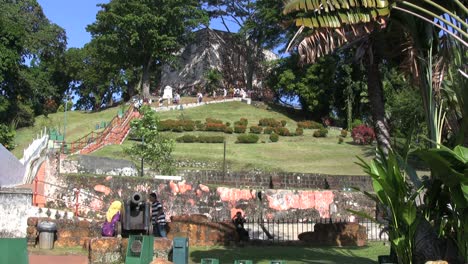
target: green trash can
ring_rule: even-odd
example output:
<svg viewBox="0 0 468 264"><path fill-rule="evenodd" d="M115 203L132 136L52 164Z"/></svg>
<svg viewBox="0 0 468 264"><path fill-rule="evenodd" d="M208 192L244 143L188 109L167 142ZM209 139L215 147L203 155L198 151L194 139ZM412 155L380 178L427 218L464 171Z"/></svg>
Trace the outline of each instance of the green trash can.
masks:
<svg viewBox="0 0 468 264"><path fill-rule="evenodd" d="M251 260L236 260L235 259L234 264L253 264L253 261Z"/></svg>
<svg viewBox="0 0 468 264"><path fill-rule="evenodd" d="M188 264L188 260L189 254L188 249L189 251L189 242L188 238L184 237L175 237L173 240L173 263L176 264Z"/></svg>
<svg viewBox="0 0 468 264"><path fill-rule="evenodd" d="M27 247L27 238L0 238L0 263L6 263L25 264L29 263Z"/></svg>
<svg viewBox="0 0 468 264"><path fill-rule="evenodd" d="M202 258L201 260L201 264L217 264L221 263L219 261L219 259L211 258Z"/></svg>
<svg viewBox="0 0 468 264"><path fill-rule="evenodd" d="M46 222L40 222L37 227L38 233L39 231L39 247L42 249L53 249L54 242L55 238L55 233L57 230L56 224L54 222L50 222L44 221Z"/></svg>

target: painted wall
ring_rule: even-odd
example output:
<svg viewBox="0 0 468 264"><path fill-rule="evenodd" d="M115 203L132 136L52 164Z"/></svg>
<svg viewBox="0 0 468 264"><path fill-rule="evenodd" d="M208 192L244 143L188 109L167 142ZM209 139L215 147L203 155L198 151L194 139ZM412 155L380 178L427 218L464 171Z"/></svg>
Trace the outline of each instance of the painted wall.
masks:
<svg viewBox="0 0 468 264"><path fill-rule="evenodd" d="M0 189L0 237L6 237L10 238L14 237L18 238L22 238L26 237L27 219L33 214L32 201L32 191L29 189Z"/></svg>
<svg viewBox="0 0 468 264"><path fill-rule="evenodd" d="M9 151L2 145L0 143L0 187L11 187L23 183L25 168L21 162Z"/></svg>

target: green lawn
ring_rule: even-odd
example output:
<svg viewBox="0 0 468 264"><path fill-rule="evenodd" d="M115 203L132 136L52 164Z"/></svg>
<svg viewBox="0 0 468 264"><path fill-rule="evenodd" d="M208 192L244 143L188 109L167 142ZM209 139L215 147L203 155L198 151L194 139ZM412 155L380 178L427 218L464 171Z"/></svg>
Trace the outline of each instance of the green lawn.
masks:
<svg viewBox="0 0 468 264"><path fill-rule="evenodd" d="M216 258L220 260L220 263L234 263L234 260L251 260L257 264L269 264L271 260L285 260L287 264L302 264L306 263L315 264L354 264L358 264L377 263L377 257L380 255L388 255L390 249L381 242L370 242L366 247L345 247L341 248L335 247L314 247L292 246L270 246L262 247L256 246L234 247L190 247L189 263L200 263L202 258Z"/></svg>

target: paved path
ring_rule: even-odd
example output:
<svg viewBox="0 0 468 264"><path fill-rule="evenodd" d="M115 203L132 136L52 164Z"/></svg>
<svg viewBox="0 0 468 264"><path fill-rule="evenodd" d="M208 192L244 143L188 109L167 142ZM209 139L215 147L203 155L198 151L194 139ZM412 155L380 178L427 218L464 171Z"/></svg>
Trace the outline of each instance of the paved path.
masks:
<svg viewBox="0 0 468 264"><path fill-rule="evenodd" d="M29 264L88 264L88 260L87 256L61 256L39 255L31 255L30 253L29 258Z"/></svg>

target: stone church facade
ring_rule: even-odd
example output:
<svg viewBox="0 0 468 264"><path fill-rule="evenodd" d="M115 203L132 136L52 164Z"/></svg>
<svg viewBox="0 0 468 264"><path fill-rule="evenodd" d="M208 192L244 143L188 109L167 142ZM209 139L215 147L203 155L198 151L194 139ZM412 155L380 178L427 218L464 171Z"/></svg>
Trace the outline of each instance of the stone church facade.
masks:
<svg viewBox="0 0 468 264"><path fill-rule="evenodd" d="M245 49L235 34L222 31L206 28L195 32L195 37L193 42L182 49L178 55L178 59L175 64L171 66L167 65L163 66L161 78L161 90L168 85L183 94L192 94L197 92L196 89L205 87L206 81L206 73L211 69L216 69L221 73L223 77L221 85L226 88L236 86L245 87L246 81L247 70L247 65L245 57ZM254 72L253 85L255 87L261 88L262 84L262 80L265 71L265 67L259 67L258 71ZM277 59L277 56L271 51L265 50L263 56L266 61Z"/></svg>

